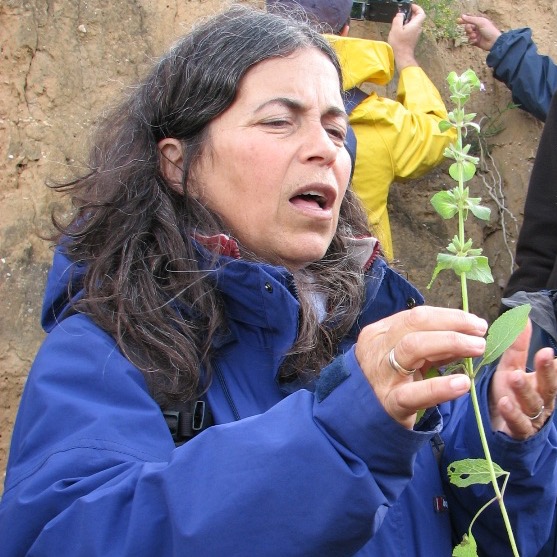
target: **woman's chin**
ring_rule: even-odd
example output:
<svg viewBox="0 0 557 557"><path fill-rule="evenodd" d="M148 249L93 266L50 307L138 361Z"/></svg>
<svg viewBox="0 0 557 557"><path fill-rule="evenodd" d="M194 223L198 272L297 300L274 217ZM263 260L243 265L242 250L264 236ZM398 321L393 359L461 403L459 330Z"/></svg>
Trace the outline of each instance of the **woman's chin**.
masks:
<svg viewBox="0 0 557 557"><path fill-rule="evenodd" d="M317 245L313 244L299 244L292 249L289 253L284 255L281 263L292 272L302 269L313 263L322 259L326 252L330 243L322 243Z"/></svg>

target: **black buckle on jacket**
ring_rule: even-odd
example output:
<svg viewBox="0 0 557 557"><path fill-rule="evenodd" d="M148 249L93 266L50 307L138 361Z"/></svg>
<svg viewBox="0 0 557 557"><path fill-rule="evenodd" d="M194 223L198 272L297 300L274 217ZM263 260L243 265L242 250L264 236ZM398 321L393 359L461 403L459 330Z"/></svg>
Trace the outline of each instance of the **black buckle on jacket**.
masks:
<svg viewBox="0 0 557 557"><path fill-rule="evenodd" d="M179 446L210 426L214 424L211 412L207 403L203 399L181 403L178 410L163 410L163 414L175 444Z"/></svg>

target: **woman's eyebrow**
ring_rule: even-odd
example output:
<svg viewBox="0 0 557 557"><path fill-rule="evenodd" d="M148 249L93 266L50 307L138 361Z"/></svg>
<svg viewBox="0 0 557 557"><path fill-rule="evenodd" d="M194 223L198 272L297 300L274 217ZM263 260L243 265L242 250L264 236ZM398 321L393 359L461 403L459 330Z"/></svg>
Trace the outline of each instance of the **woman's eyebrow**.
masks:
<svg viewBox="0 0 557 557"><path fill-rule="evenodd" d="M287 97L277 97L266 101L256 108L255 113L271 105L277 104L295 112L302 112L308 109L308 106L297 100ZM340 117L348 122L348 116L343 108L331 104L324 112L323 115L329 115L335 117Z"/></svg>

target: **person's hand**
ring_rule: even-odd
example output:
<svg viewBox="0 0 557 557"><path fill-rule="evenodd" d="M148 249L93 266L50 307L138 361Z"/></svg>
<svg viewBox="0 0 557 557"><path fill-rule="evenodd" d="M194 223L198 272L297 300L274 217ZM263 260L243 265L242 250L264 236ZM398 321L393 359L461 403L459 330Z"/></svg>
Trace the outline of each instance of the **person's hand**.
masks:
<svg viewBox="0 0 557 557"><path fill-rule="evenodd" d="M476 46L486 51L490 51L498 37L503 33L487 18L478 16L471 16L463 13L457 20L457 23L464 25L464 29L467 36L469 44Z"/></svg>
<svg viewBox="0 0 557 557"><path fill-rule="evenodd" d="M524 372L527 359L530 334L530 327L528 327L502 357L490 385L490 404L491 426L494 431L501 431L516 439L525 439L537 433L545 423L554 410L557 391L557 361L554 357L553 348L543 348L536 353L534 360L535 372L529 373Z"/></svg>
<svg viewBox="0 0 557 557"><path fill-rule="evenodd" d="M391 417L410 430L414 426L418 410L434 406L440 403L457 398L469 390L471 380L465 375L459 374L423 379L422 371L427 371L432 365L439 366L464 357L476 357L482 355L485 349L486 321L462 310L421 306L394 315L367 326L361 331L355 349L356 358L378 399ZM396 370L397 365L403 369ZM411 372L405 375L404 370Z"/></svg>
<svg viewBox="0 0 557 557"><path fill-rule="evenodd" d="M399 13L394 17L388 37L387 41L393 50L396 65L399 71L409 66L419 66L415 58L415 49L421 33L423 24L426 18L426 14L422 8L415 4L411 4L412 15L410 21L404 25L404 13Z"/></svg>

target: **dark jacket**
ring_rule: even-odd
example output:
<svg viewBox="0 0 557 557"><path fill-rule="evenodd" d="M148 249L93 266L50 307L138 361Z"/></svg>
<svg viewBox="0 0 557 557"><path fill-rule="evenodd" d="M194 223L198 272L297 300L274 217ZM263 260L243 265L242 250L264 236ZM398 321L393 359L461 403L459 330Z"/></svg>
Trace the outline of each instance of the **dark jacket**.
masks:
<svg viewBox="0 0 557 557"><path fill-rule="evenodd" d="M494 76L508 86L512 93L513 102L520 105L522 109L530 113L540 120L545 121L553 94L557 88L557 66L549 57L538 53L536 45L532 40L532 34L530 28L520 28L503 33L496 41L489 53L486 60L489 67L493 68Z"/></svg>
<svg viewBox="0 0 557 557"><path fill-rule="evenodd" d="M526 197L523 222L516 248L516 259L517 269L512 273L504 290L501 312L517 304L528 302L533 308L531 316L533 329L530 357L530 366L535 350L545 346L551 346L557 354L555 315L552 311L555 295L550 295L557 287L557 161L555 155L557 151L557 100L553 94L557 89L557 65L547 56L538 54L530 29L525 28L502 33L487 56L487 64L494 69L494 76L505 83L511 90L513 101L542 121L546 122L540 141ZM557 512L554 512L551 538L537 557L554 557L557 553ZM536 310L547 305L550 312L545 320L536 315Z"/></svg>
<svg viewBox="0 0 557 557"><path fill-rule="evenodd" d="M519 235L516 248L516 263L518 267L512 274L504 291L504 296L508 297L521 290L530 292L547 289L557 289L557 120L557 95L552 101L547 120L542 133L535 159L525 202L523 223Z"/></svg>
<svg viewBox="0 0 557 557"><path fill-rule="evenodd" d="M214 380L207 397L217 423L177 449L157 404L149 394L143 375L119 350L113 339L82 314L67 315L67 279L79 279L79 271L58 251L49 279L44 305L45 328L50 331L30 371L14 430L3 499L0 504L0 545L2 556L140 557L167 556L224 557L322 557L375 556L447 557L451 552L451 517L461 536L479 507L493 496L491 486L453 488L446 483L446 464L458 459L483 456L469 396L428 410L413 431L393 421L377 400L355 358L353 344L361 327L423 300L415 289L380 260L374 261L367 275L367 297L357 327L347 336L336 359L324 369L315 385L289 385L288 393L276 380L278 366L298 331L298 303L292 277L284 268L224 257L213 277L224 298L230 332L219 338ZM521 527L515 533L522 557L534 556L549 533L546 511L555 507L557 486L556 461L557 436L552 420L535 436L522 443L496 432L487 435L494 460L510 473L505 498L512 523ZM497 505L491 505L476 523L474 533L485 555L511 555ZM488 415L487 393L490 375L487 371L478 386L481 412ZM430 441L440 432L446 444L444 460L437 462Z"/></svg>

